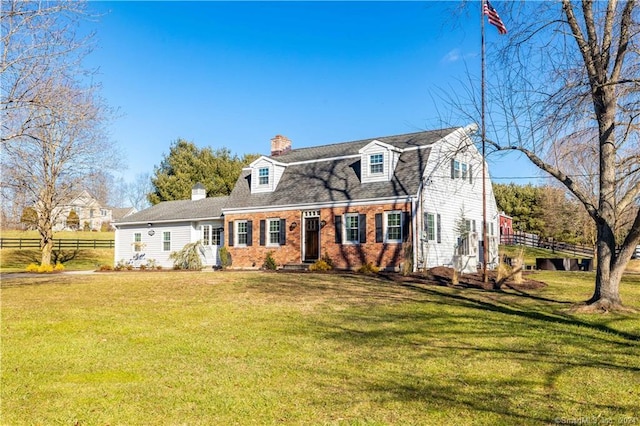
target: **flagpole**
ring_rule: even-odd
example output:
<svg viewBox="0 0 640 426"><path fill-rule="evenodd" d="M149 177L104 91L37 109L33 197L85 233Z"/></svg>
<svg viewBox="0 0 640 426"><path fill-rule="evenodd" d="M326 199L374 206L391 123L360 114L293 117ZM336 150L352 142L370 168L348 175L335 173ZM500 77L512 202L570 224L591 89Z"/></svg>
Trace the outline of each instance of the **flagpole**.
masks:
<svg viewBox="0 0 640 426"><path fill-rule="evenodd" d="M482 204L483 224L482 228L483 236L483 260L482 264L483 274L483 283L488 284L488 279L487 263L488 251L487 226L486 188L486 172L485 159L486 155L485 142L486 135L485 120L485 35L484 2L487 0L481 0L480 4L481 14L481 127L482 149Z"/></svg>

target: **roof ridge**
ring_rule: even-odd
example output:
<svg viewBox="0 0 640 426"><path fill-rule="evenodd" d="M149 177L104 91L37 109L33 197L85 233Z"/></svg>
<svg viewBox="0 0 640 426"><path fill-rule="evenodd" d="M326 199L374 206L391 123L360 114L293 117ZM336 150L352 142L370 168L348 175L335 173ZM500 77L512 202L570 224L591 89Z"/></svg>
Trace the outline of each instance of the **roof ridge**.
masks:
<svg viewBox="0 0 640 426"><path fill-rule="evenodd" d="M304 150L322 148L343 145L354 144L369 141L409 136L428 133L441 132L450 132L460 127L449 127L440 129L426 130L415 132L373 137L365 138L356 140L340 142L336 142L332 143L298 148L293 148L286 153L275 157L275 158L286 155L290 153L302 151Z"/></svg>

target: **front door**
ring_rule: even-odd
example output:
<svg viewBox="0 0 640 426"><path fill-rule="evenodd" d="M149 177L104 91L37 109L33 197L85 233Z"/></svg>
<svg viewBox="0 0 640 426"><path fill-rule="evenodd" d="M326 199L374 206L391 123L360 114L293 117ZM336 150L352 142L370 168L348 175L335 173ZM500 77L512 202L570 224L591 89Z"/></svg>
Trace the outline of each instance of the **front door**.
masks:
<svg viewBox="0 0 640 426"><path fill-rule="evenodd" d="M304 262L313 262L319 259L319 232L320 226L319 221L319 217L309 217L305 218L304 239Z"/></svg>

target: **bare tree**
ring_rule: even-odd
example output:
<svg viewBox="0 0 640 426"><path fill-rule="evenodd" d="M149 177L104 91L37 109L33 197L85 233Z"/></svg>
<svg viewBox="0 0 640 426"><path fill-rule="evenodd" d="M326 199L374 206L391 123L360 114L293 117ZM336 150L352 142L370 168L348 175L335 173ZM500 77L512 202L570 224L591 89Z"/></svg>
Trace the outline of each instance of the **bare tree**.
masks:
<svg viewBox="0 0 640 426"><path fill-rule="evenodd" d="M142 210L150 206L148 199L148 195L153 192L153 187L149 173L141 173L136 175L133 181L125 184L125 193L130 206L134 207L138 210Z"/></svg>
<svg viewBox="0 0 640 426"><path fill-rule="evenodd" d="M2 1L0 16L2 33L1 37L3 50L0 71L2 78L0 104L2 111L2 126L1 141L3 142L29 135L38 131L37 127L43 124L38 118L42 101L41 97L50 90L52 76L75 77L87 71L81 68L81 60L92 48L93 33L78 37L78 28L81 20L87 17L86 1L11 1Z"/></svg>
<svg viewBox="0 0 640 426"><path fill-rule="evenodd" d="M85 83L85 73L81 66L81 61L88 51L90 39L77 37L75 31L84 11L84 2L50 2L8 1L2 3L2 90L1 94L2 116L2 186L14 194L20 194L31 203L38 216L36 226L41 236L42 264L51 264L53 228L60 210L76 190L83 188L87 178L95 175L97 170L113 167L113 149L105 138L104 124L110 113L97 94L99 87Z"/></svg>
<svg viewBox="0 0 640 426"><path fill-rule="evenodd" d="M639 8L634 0L584 1L580 3L563 0L559 2L528 2L495 4L509 29L509 34L490 46L487 64L489 78L486 82L487 106L486 122L488 151L521 151L535 165L556 179L584 208L597 228L596 250L598 259L594 292L584 310L606 310L622 308L619 286L622 275L636 245L640 243L640 79ZM477 91L470 87L464 96L445 98L467 118L480 119ZM575 161L567 162L567 149L561 162L555 155L561 148L571 146ZM589 158L596 159L596 168L581 169ZM470 76L469 81L477 88L475 79ZM629 223L622 227L622 217Z"/></svg>

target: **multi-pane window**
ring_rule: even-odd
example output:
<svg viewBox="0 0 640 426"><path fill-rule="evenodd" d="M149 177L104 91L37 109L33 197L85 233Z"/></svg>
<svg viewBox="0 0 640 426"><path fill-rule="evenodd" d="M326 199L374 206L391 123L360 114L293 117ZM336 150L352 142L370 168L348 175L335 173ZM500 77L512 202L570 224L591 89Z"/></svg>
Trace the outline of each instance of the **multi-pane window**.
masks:
<svg viewBox="0 0 640 426"><path fill-rule="evenodd" d="M202 239L202 244L205 246L213 245L218 247L220 245L221 237L221 228L214 228L213 225L201 225Z"/></svg>
<svg viewBox="0 0 640 426"><path fill-rule="evenodd" d="M451 179L458 179L467 180L472 184L472 167L470 164L462 162L456 159L451 159Z"/></svg>
<svg viewBox="0 0 640 426"><path fill-rule="evenodd" d="M211 226L209 225L203 225L202 227L201 225L202 235L202 245L207 246L211 245Z"/></svg>
<svg viewBox="0 0 640 426"><path fill-rule="evenodd" d="M259 178L259 185L268 185L269 183L269 168L267 167L263 167L258 170Z"/></svg>
<svg viewBox="0 0 640 426"><path fill-rule="evenodd" d="M269 219L268 222L269 231L268 229L268 244L272 245L276 245L280 243L280 219Z"/></svg>
<svg viewBox="0 0 640 426"><path fill-rule="evenodd" d="M359 235L359 214L351 214L345 216L345 241L353 243L359 243L360 240Z"/></svg>
<svg viewBox="0 0 640 426"><path fill-rule="evenodd" d="M383 154L374 154L370 155L370 173L373 174L380 174L384 172L384 162L383 164L384 159Z"/></svg>
<svg viewBox="0 0 640 426"><path fill-rule="evenodd" d="M401 212L387 212L386 215L387 224L386 241L402 241L401 216Z"/></svg>
<svg viewBox="0 0 640 426"><path fill-rule="evenodd" d="M436 239L436 224L435 215L431 213L425 213L425 231L427 240L432 241Z"/></svg>
<svg viewBox="0 0 640 426"><path fill-rule="evenodd" d="M462 177L461 176L461 165L460 161L456 160L453 160L453 172L452 176L454 179Z"/></svg>
<svg viewBox="0 0 640 426"><path fill-rule="evenodd" d="M237 242L236 240L237 245L246 245L247 243L248 230L247 221L237 221L236 224L237 228L236 230Z"/></svg>
<svg viewBox="0 0 640 426"><path fill-rule="evenodd" d="M166 231L164 232L163 233L163 251L170 251L171 249L171 233Z"/></svg>
<svg viewBox="0 0 640 426"><path fill-rule="evenodd" d="M211 245L220 246L221 244L221 229L219 228L215 228L217 229L212 229L211 234Z"/></svg>
<svg viewBox="0 0 640 426"><path fill-rule="evenodd" d="M141 251L142 247L141 246L141 233L134 233L134 251L138 252Z"/></svg>

